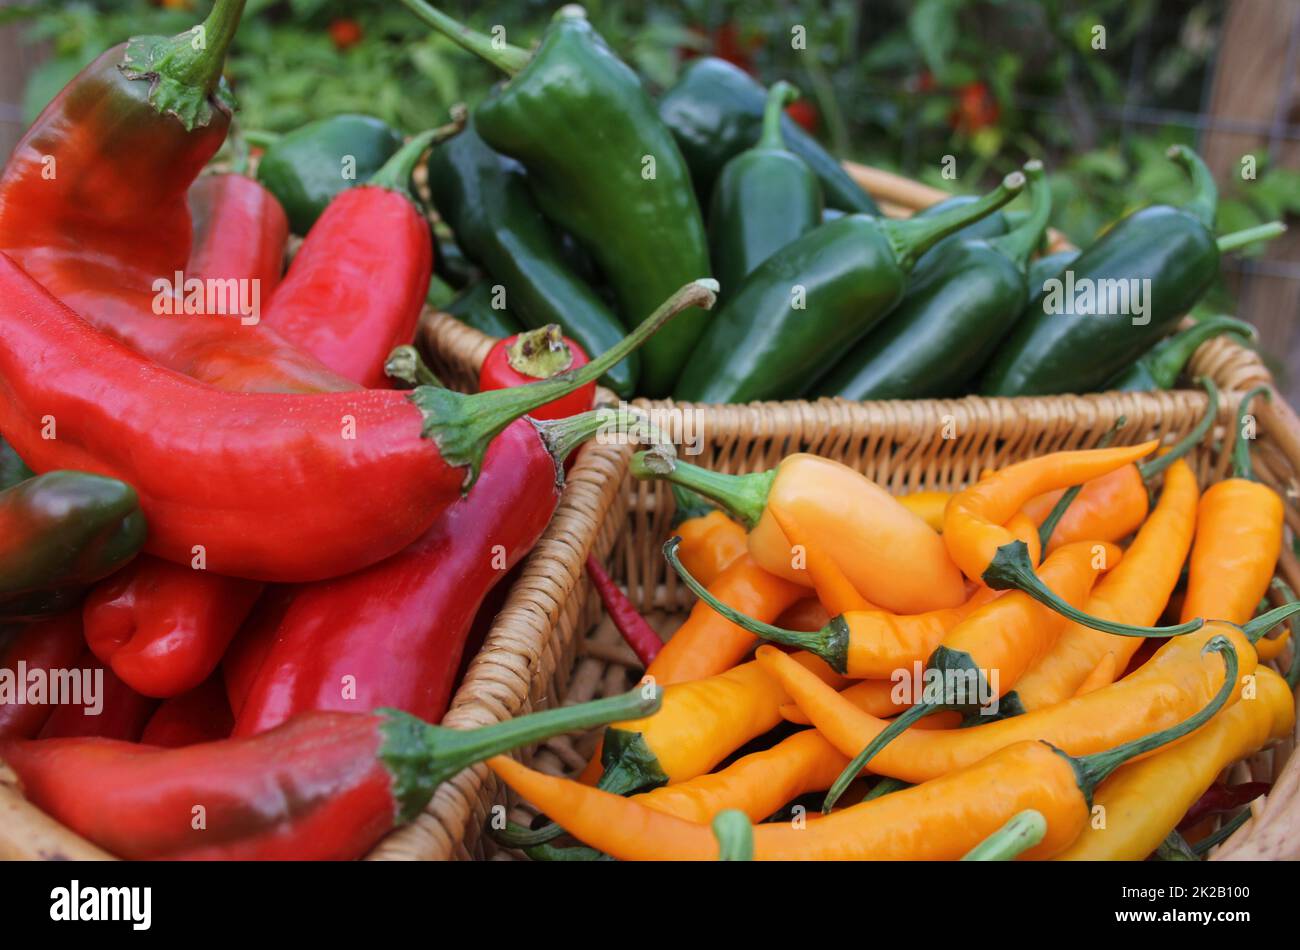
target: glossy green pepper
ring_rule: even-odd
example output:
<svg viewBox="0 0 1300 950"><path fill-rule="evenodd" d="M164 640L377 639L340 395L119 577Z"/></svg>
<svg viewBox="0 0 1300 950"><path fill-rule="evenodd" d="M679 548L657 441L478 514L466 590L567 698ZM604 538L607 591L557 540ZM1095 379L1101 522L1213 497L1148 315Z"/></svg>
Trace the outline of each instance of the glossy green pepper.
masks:
<svg viewBox="0 0 1300 950"><path fill-rule="evenodd" d="M979 388L986 395L1007 396L1095 391L1126 368L1170 330L1218 277L1220 252L1212 232L1218 193L1208 169L1198 156L1183 146L1174 146L1168 154L1188 171L1194 186L1194 199L1183 209L1157 204L1129 214L1083 252L1047 288L994 357ZM1090 308L1085 293L1095 297ZM1082 307L1071 297L1072 288ZM1097 297L1108 298L1099 307Z"/></svg>
<svg viewBox="0 0 1300 950"><path fill-rule="evenodd" d="M434 207L452 230L461 249L488 274L486 284L504 287L505 307L529 329L556 324L589 354L598 354L615 345L626 333L617 317L592 288L573 272L563 254L557 233L545 219L532 196L522 165L490 149L479 136L472 119L462 131L434 147L428 159L428 180ZM601 378L601 382L626 399L634 394L639 364L635 353Z"/></svg>
<svg viewBox="0 0 1300 950"><path fill-rule="evenodd" d="M680 146L702 201L710 198L717 176L728 161L752 144L760 134L766 99L765 88L740 68L724 60L708 56L692 63L675 85L661 96L658 112ZM781 131L786 147L805 161L820 181L827 206L838 210L879 215L877 203L845 171L838 161L788 116L781 117Z"/></svg>
<svg viewBox="0 0 1300 950"><path fill-rule="evenodd" d="M75 471L55 471L31 478L0 493L0 620L30 619L73 606L86 586L107 576L132 559L145 541L146 527L135 490L117 480Z"/></svg>
<svg viewBox="0 0 1300 950"><path fill-rule="evenodd" d="M443 310L469 326L495 338L503 338L523 332L526 328L508 309L493 307L495 292L492 281L485 279L460 292Z"/></svg>
<svg viewBox="0 0 1300 950"><path fill-rule="evenodd" d="M1026 263L1045 231L1051 208L1051 195L1040 162L1032 161L1023 166L1030 183L1032 213L1028 219L1011 233L986 239L966 237L975 228L966 228L955 244L950 237L923 257L900 305L853 349L817 389L820 394L859 400L930 398L960 396L1019 318L1027 302Z"/></svg>
<svg viewBox="0 0 1300 950"><path fill-rule="evenodd" d="M843 353L869 332L900 301L917 258L936 242L1011 200L1024 185L1024 174L1015 171L995 190L978 201L929 218L890 220L855 213L821 225L761 264L722 307L690 359L674 392L675 398L691 402L723 403L798 397L809 391Z"/></svg>
<svg viewBox="0 0 1300 950"><path fill-rule="evenodd" d="M0 492L30 478L35 474L29 469L9 444L0 437Z"/></svg>
<svg viewBox="0 0 1300 950"><path fill-rule="evenodd" d="M1006 213L1002 211L997 211L992 214L977 220L961 230L941 240L918 260L917 267L918 272L926 266L928 260L938 257L947 247L966 240L994 238L1006 234L1010 228ZM915 217L925 218L940 214L952 208L962 207L979 199L974 195L956 195L934 204L916 213Z"/></svg>
<svg viewBox="0 0 1300 950"><path fill-rule="evenodd" d="M636 325L684 284L709 276L710 268L704 223L685 161L634 71L616 56L588 22L581 6L567 5L557 11L534 52L516 48L470 30L420 0L403 0L403 4L440 32L511 76L474 110L478 134L492 148L523 163L534 198L546 217L574 237L588 251L614 294L624 326ZM640 394L666 396L710 318L706 311L685 310L641 348Z"/></svg>
<svg viewBox="0 0 1300 950"><path fill-rule="evenodd" d="M1128 368L1103 385L1102 390L1139 391L1167 390L1173 387L1197 349L1208 340L1224 334L1235 333L1249 340L1255 339L1255 328L1247 323L1227 316L1219 315L1200 319L1192 326L1170 336L1156 345Z"/></svg>
<svg viewBox="0 0 1300 950"><path fill-rule="evenodd" d="M282 203L294 234L305 235L335 196L348 188L368 181L403 144L403 136L379 119L363 115L344 114L314 121L270 141L258 163L257 178Z"/></svg>
<svg viewBox="0 0 1300 950"><path fill-rule="evenodd" d="M784 147L780 123L784 106L800 94L792 85L781 80L769 90L762 133L756 145L732 158L724 167L713 190L709 219L709 229L714 275L721 285L721 299L739 287L744 278L766 259L822 222L822 193L817 178L803 160Z"/></svg>

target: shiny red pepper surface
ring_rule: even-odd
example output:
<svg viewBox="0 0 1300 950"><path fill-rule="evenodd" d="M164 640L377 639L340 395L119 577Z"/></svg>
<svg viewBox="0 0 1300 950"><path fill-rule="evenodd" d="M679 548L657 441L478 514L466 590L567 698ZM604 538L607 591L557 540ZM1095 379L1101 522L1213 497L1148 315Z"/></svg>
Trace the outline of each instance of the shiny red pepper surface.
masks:
<svg viewBox="0 0 1300 950"><path fill-rule="evenodd" d="M22 696L6 696L0 703L0 739L30 738L38 734L54 709L48 702L51 673L76 667L85 650L79 611L72 611L29 624L14 633L0 654L0 670L11 676L14 688L23 691Z"/></svg>

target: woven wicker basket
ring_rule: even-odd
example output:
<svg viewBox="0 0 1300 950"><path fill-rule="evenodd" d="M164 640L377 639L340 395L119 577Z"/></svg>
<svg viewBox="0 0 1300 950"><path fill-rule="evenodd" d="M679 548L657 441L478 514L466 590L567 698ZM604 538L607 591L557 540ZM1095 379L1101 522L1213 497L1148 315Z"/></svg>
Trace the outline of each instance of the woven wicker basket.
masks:
<svg viewBox="0 0 1300 950"><path fill-rule="evenodd" d="M550 706L624 692L639 674L639 665L606 618L583 569L589 552L605 563L659 630L668 634L683 620L691 598L664 563L660 549L672 515L671 495L661 486L634 482L626 472L634 446L590 444L581 450L552 523L529 558L443 720L446 726L470 729ZM984 470L1055 449L1093 446L1121 415L1127 420L1117 439L1124 444L1187 433L1205 410L1206 397L1197 390L1166 393L852 403L842 400L694 407L703 441L699 464L736 473L770 467L791 451L811 451L844 461L896 492L963 486ZM431 860L509 858L482 833L492 806L505 801L503 790L486 766L476 766L441 786L416 822L389 835L370 855L371 860ZM1300 798L1300 761L1290 762L1290 740L1234 767L1238 776L1276 782L1271 795L1254 803L1254 817L1217 851L1215 858L1291 858L1300 856L1300 839L1291 833L1293 799ZM1191 457L1203 486L1226 476L1230 444L1222 444L1236 395L1272 380L1256 354L1222 337L1203 345L1192 360L1192 373L1212 377L1225 393L1219 427ZM63 828L23 800L9 771L0 766L0 858L108 858L103 852ZM1270 404L1257 403L1259 437L1252 447L1258 475L1294 499L1300 467L1300 421L1278 395ZM451 386L470 390L493 340L442 314L430 313L421 326L422 343L436 372ZM885 173L853 166L851 170L891 213L906 213L944 197L943 193ZM528 756L535 767L555 773L574 773L585 764L597 736L553 739ZM1285 549L1279 573L1300 590L1300 565ZM1288 528L1300 535L1300 514L1287 507ZM957 437L940 438L945 427Z"/></svg>

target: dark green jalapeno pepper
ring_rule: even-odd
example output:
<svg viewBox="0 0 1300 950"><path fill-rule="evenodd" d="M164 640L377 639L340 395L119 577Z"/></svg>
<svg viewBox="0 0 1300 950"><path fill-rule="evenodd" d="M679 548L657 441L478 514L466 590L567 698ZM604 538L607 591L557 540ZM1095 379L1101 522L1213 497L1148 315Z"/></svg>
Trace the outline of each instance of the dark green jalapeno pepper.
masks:
<svg viewBox="0 0 1300 950"><path fill-rule="evenodd" d="M740 68L724 60L707 56L691 63L677 83L660 97L659 113L680 146L702 201L708 199L724 165L758 138L764 114L766 94L764 87ZM838 161L788 116L781 117L781 131L786 147L804 160L821 182L825 203L833 209L877 215L881 212L873 200L847 173Z"/></svg>
<svg viewBox="0 0 1300 950"><path fill-rule="evenodd" d="M371 116L346 114L314 121L270 141L258 163L257 178L283 204L293 233L304 236L335 196L347 188L366 183L403 144L402 136L382 121Z"/></svg>
<svg viewBox="0 0 1300 950"><path fill-rule="evenodd" d="M137 553L145 540L146 528L135 491L120 481L80 472L58 471L35 476L0 493L0 620L29 619L75 605L81 589L122 567Z"/></svg>
<svg viewBox="0 0 1300 950"><path fill-rule="evenodd" d="M705 227L685 161L635 72L616 56L588 22L581 7L568 5L557 11L534 52L507 46L466 28L420 0L403 0L403 4L440 32L511 76L474 110L477 133L493 149L523 164L533 196L546 217L572 236L588 251L615 297L624 326L636 325L684 284L710 275ZM709 319L707 311L693 308L680 314L642 348L639 392L651 396L666 395Z"/></svg>
<svg viewBox="0 0 1300 950"><path fill-rule="evenodd" d="M696 402L721 403L798 397L811 389L842 355L876 325L901 299L916 259L939 240L1011 200L1024 185L1024 174L1015 171L995 190L978 201L926 219L890 220L857 213L820 225L761 264L723 306L689 360L674 393L675 398Z"/></svg>
<svg viewBox="0 0 1300 950"><path fill-rule="evenodd" d="M471 119L462 131L435 146L428 159L428 181L433 204L444 221L450 226L462 251L489 275L484 283L504 287L505 306L527 329L556 324L588 353L598 354L615 345L626 333L618 319L597 293L568 266L558 234L543 216L533 198L522 165L485 145ZM635 354L601 378L602 383L624 398L634 395L639 364Z"/></svg>
<svg viewBox="0 0 1300 950"><path fill-rule="evenodd" d="M1140 391L1170 390L1175 384L1196 350L1205 342L1220 335L1235 333L1251 341L1255 336L1254 326L1227 316L1217 315L1198 320L1195 324L1162 340L1128 368L1104 384L1102 390Z"/></svg>
<svg viewBox="0 0 1300 950"><path fill-rule="evenodd" d="M713 190L708 221L714 274L721 286L721 299L736 289L751 271L774 253L822 222L822 199L819 181L802 159L784 147L779 121L784 106L800 94L792 85L783 81L774 84L769 91L762 133L756 145L732 158L724 167Z"/></svg>
<svg viewBox="0 0 1300 950"><path fill-rule="evenodd" d="M493 281L485 278L459 293L443 310L469 326L495 338L503 338L523 332L526 328L508 309L493 307L495 293Z"/></svg>
<svg viewBox="0 0 1300 950"><path fill-rule="evenodd" d="M856 346L817 389L820 394L863 400L947 397L961 395L1023 311L1029 294L1025 266L1046 228L1052 199L1039 161L1025 164L1032 200L1032 215L1014 231L996 238L944 239L941 247L924 255L900 305ZM973 227L958 233L968 235Z"/></svg>
<svg viewBox="0 0 1300 950"><path fill-rule="evenodd" d="M1051 280L988 366L980 388L984 394L1006 396L1096 391L1165 336L1211 285L1219 273L1220 250L1212 231L1218 193L1210 173L1200 158L1184 146L1173 146L1168 154L1191 175L1195 196L1185 208L1157 205L1145 207L1122 219Z"/></svg>

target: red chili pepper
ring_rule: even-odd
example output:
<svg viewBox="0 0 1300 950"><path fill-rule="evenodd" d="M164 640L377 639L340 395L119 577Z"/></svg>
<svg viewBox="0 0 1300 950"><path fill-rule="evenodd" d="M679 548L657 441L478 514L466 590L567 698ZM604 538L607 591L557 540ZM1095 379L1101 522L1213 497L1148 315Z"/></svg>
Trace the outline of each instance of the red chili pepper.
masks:
<svg viewBox="0 0 1300 950"><path fill-rule="evenodd" d="M563 336L558 325L552 324L500 340L491 348L480 370L478 383L479 391L503 389L529 383L582 367L589 363L588 357L577 342ZM533 418L542 419L564 418L590 409L594 403L596 387L593 383L529 413Z"/></svg>
<svg viewBox="0 0 1300 950"><path fill-rule="evenodd" d="M140 558L93 589L83 608L86 641L96 656L137 692L158 698L176 697L201 685L218 665L225 650L262 592L262 583L221 576L155 558Z"/></svg>
<svg viewBox="0 0 1300 950"><path fill-rule="evenodd" d="M17 775L27 798L62 824L119 857L134 859L248 859L343 860L359 858L393 827L412 820L427 804L438 784L478 761L564 733L642 717L659 709L659 690L639 690L618 697L555 709L472 730L451 730L429 725L392 709L366 714L319 712L301 714L277 729L258 736L169 749L101 739L0 742L0 755Z"/></svg>
<svg viewBox="0 0 1300 950"><path fill-rule="evenodd" d="M83 649L82 656L69 668L78 670L81 683L80 703L62 702L54 707L39 734L40 740L77 737L96 737L134 742L140 738L146 724L158 705L158 701L136 693L110 670L105 668L91 653Z"/></svg>
<svg viewBox="0 0 1300 950"><path fill-rule="evenodd" d="M197 549L204 553L207 569L223 574L270 581L303 582L348 573L392 555L416 539L473 482L487 442L519 416L588 383L624 357L681 308L712 305L711 281L688 284L628 337L576 373L520 387L466 396L435 388L291 395L223 392L170 372L98 334L0 253L0 297L7 305L0 341L0 429L21 458L37 473L65 467L116 477L135 487L151 531L146 550L178 563L190 563ZM57 425L57 438L46 438L50 418Z"/></svg>
<svg viewBox="0 0 1300 950"><path fill-rule="evenodd" d="M344 51L362 41L364 35L361 25L356 21L350 18L337 18L330 22L327 30L334 45L338 50Z"/></svg>
<svg viewBox="0 0 1300 950"><path fill-rule="evenodd" d="M1246 782L1233 785L1213 784L1190 809L1179 823L1178 827L1181 831L1191 827L1212 816L1234 811L1270 791L1273 783L1263 782Z"/></svg>
<svg viewBox="0 0 1300 950"><path fill-rule="evenodd" d="M663 639L640 614L634 605L613 580L593 555L589 555L586 564L587 570L604 606L616 628L644 666L648 667L663 647Z"/></svg>
<svg viewBox="0 0 1300 950"><path fill-rule="evenodd" d="M567 419L547 422L517 421L491 444L481 476L466 498L450 506L419 541L395 556L364 571L293 589L274 628L252 621L257 630L242 646L244 676L260 650L267 649L255 680L242 700L232 693L232 708L238 709L234 736L248 736L274 727L307 710L361 711L388 705L430 721L438 721L445 712L453 690L466 637L485 594L535 545L559 501L561 480L554 461L617 414L612 410L600 410ZM549 432L550 452L540 447L536 426Z"/></svg>
<svg viewBox="0 0 1300 950"><path fill-rule="evenodd" d="M214 675L193 690L167 700L161 704L146 725L140 740L141 744L172 748L176 748L229 738L233 725L233 718L220 675Z"/></svg>
<svg viewBox="0 0 1300 950"><path fill-rule="evenodd" d="M306 237L265 314L264 323L338 374L369 388L387 388L390 383L384 372L384 361L394 347L411 341L424 304L433 266L432 232L408 190L413 164L445 130L434 130L413 138L388 161L366 185L345 190L331 202ZM226 386L245 390L251 386Z"/></svg>
<svg viewBox="0 0 1300 950"><path fill-rule="evenodd" d="M246 623L242 626L225 653L221 666L221 672L229 705L237 720L264 662L274 644L279 625L293 601L297 587L272 587L267 589Z"/></svg>
<svg viewBox="0 0 1300 950"><path fill-rule="evenodd" d="M33 737L39 733L54 708L48 704L51 672L73 668L83 655L85 648L79 615L76 610L26 625L15 633L0 654L0 739Z"/></svg>
<svg viewBox="0 0 1300 950"><path fill-rule="evenodd" d="M281 280L289 228L286 214L275 196L254 179L235 173L202 174L188 190L188 206L193 226L193 240L185 273L199 277L258 281L261 300L268 301Z"/></svg>

